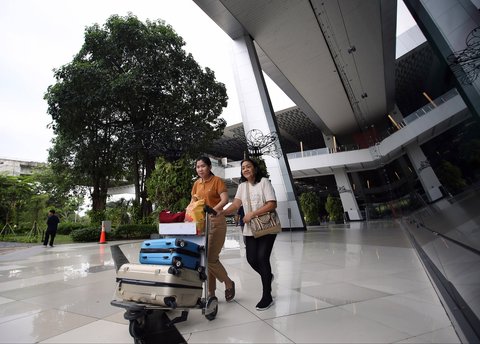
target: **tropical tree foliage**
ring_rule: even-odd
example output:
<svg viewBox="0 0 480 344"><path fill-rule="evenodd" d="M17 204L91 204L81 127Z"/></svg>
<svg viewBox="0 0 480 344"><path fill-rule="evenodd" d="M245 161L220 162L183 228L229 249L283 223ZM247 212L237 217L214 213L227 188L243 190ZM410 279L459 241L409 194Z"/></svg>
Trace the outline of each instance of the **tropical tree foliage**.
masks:
<svg viewBox="0 0 480 344"><path fill-rule="evenodd" d="M52 126L56 135L54 146L50 152L50 162L59 168L65 169L79 185L87 185L91 188L92 212L101 212L105 209L107 190L113 180L127 179L135 183L136 203L142 216L148 216L151 210L146 181L155 169L155 162L158 157L163 157L168 161L175 161L184 153L196 154L206 150L209 144L221 136L226 124L219 116L227 103L226 87L215 80L214 73L208 68L202 69L191 55L183 51L184 41L172 28L161 21L141 21L131 14L125 17L111 16L101 28L98 24L86 28L84 45L71 62L55 71L56 84L49 87L45 97L49 106L48 111L53 120Z"/></svg>
<svg viewBox="0 0 480 344"><path fill-rule="evenodd" d="M75 218L75 214L79 209L83 203L86 190L83 188L75 184L69 173L61 168L64 167L59 165L60 169L56 170L49 164L47 164L36 168L33 172L32 177L37 195L43 195L46 199L45 203L50 207L56 209L57 214L66 219L69 218Z"/></svg>
<svg viewBox="0 0 480 344"><path fill-rule="evenodd" d="M21 218L21 214L24 210L28 210L31 205L40 200L40 198L35 196L35 192L31 178L27 176L6 176L0 174L0 218L2 225L2 229L5 226L17 226L19 223Z"/></svg>
<svg viewBox="0 0 480 344"><path fill-rule="evenodd" d="M155 170L147 181L149 193L149 197L159 210L167 209L175 212L185 210L190 200L190 193L195 177L194 160L187 157L183 157L175 162L168 161L164 158L158 158L156 164Z"/></svg>
<svg viewBox="0 0 480 344"><path fill-rule="evenodd" d="M131 219L132 208L132 204L131 200L127 200L122 197L120 200L107 203L106 212L106 219L111 221L113 227L114 226L125 225L130 223Z"/></svg>

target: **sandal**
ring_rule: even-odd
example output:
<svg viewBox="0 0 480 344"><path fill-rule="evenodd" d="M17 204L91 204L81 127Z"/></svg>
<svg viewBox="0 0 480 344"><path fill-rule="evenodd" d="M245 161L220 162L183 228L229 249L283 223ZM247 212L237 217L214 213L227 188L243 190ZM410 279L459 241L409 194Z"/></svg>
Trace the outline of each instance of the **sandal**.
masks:
<svg viewBox="0 0 480 344"><path fill-rule="evenodd" d="M232 281L232 287L230 288L225 290L225 298L227 302L232 302L235 296L235 282Z"/></svg>

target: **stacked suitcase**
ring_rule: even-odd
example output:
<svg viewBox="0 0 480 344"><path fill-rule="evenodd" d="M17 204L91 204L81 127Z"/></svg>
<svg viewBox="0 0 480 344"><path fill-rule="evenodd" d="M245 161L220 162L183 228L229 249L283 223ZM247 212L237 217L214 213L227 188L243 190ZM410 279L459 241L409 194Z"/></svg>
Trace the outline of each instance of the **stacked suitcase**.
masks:
<svg viewBox="0 0 480 344"><path fill-rule="evenodd" d="M139 260L141 264L173 265L178 268L184 267L188 269L198 270L201 265L201 247L197 244L193 242L176 238L166 238L162 239L147 240L142 243L140 253Z"/></svg>
<svg viewBox="0 0 480 344"><path fill-rule="evenodd" d="M185 307L193 307L199 304L203 289L202 283L206 278L205 269L201 265L201 257L202 247L193 242L176 238L164 238L162 239L147 240L142 243L139 258L140 264L123 264L117 272L117 286L116 295L126 301L131 301L162 306L170 308Z"/></svg>
<svg viewBox="0 0 480 344"><path fill-rule="evenodd" d="M125 300L158 305L170 308L185 307L192 307L198 304L203 290L202 281L197 271L187 269L183 269L174 273L171 266L161 265L133 264L123 264L117 273L117 296Z"/></svg>

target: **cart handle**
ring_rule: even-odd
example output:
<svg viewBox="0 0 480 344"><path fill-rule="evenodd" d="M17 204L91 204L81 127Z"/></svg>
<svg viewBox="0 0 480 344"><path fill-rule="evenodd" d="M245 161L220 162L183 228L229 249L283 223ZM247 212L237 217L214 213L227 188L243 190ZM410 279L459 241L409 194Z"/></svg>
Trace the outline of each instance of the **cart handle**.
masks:
<svg viewBox="0 0 480 344"><path fill-rule="evenodd" d="M204 212L207 213L215 215L217 215L217 212L211 207L207 205L205 205L204 208Z"/></svg>

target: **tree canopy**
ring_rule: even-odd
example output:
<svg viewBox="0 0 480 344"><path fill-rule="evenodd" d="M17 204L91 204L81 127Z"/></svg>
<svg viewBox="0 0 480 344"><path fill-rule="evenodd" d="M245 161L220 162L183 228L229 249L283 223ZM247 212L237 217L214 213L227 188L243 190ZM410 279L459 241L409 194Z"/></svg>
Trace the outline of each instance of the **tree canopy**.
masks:
<svg viewBox="0 0 480 344"><path fill-rule="evenodd" d="M170 162L163 158L157 159L155 170L147 181L149 193L149 197L156 205L159 210L167 209L174 212L186 210L185 209L190 201L190 194L196 175L194 167L194 160L187 157L183 157L175 162Z"/></svg>
<svg viewBox="0 0 480 344"><path fill-rule="evenodd" d="M144 216L151 212L151 205L147 199L146 181L154 169L156 157L163 157L170 161L176 161L184 153L197 154L205 151L212 142L221 136L226 124L225 120L219 117L227 103L225 84L217 82L213 71L208 68L202 69L191 55L182 50L185 43L170 26L159 20L142 22L130 13L127 17L111 16L103 26L96 24L85 29L85 42L73 61L54 71L56 83L48 88L45 98L48 103L48 112L52 117L52 126L56 135L49 159L53 166L69 171L77 183L91 187L93 211L104 211L106 202L107 190L113 180L132 180L136 186L136 199Z"/></svg>

